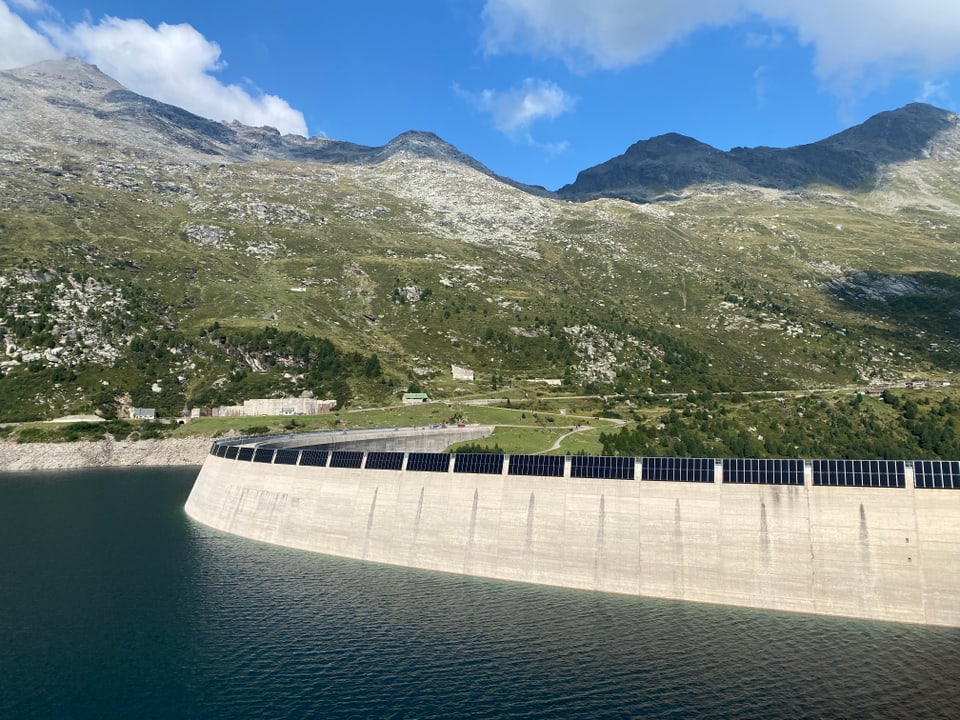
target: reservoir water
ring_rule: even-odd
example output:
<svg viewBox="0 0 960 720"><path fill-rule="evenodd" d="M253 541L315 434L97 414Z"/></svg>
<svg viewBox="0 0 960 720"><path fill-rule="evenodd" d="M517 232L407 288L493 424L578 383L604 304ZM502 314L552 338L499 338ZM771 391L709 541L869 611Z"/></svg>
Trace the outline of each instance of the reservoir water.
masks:
<svg viewBox="0 0 960 720"><path fill-rule="evenodd" d="M0 474L0 718L853 718L955 718L960 716L960 630L848 620L659 601L498 582L367 564L273 547L214 531L190 520L182 510L197 468Z"/></svg>

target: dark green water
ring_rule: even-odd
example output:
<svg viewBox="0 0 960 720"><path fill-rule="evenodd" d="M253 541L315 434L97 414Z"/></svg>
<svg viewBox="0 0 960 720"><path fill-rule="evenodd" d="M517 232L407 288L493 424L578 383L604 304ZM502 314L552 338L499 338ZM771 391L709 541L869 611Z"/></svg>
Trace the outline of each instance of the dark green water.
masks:
<svg viewBox="0 0 960 720"><path fill-rule="evenodd" d="M604 595L495 582L372 565L275 548L219 533L191 521L182 510L196 469L0 474L0 718L363 718L960 718L960 631L763 612Z"/></svg>

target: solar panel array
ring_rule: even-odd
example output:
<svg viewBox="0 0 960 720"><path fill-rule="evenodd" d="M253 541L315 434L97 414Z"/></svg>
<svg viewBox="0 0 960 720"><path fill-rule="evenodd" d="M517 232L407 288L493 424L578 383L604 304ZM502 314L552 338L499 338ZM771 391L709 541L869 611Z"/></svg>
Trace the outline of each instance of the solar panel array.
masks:
<svg viewBox="0 0 960 720"><path fill-rule="evenodd" d="M274 453L274 449L270 448L257 448L254 453L253 462L269 464L272 463Z"/></svg>
<svg viewBox="0 0 960 720"><path fill-rule="evenodd" d="M481 453L456 453L454 463L454 472L470 473L475 474L501 474L503 469L504 458L503 454Z"/></svg>
<svg viewBox="0 0 960 720"><path fill-rule="evenodd" d="M611 479L635 479L635 459L631 457L584 456L572 456L571 463L571 477L578 478Z"/></svg>
<svg viewBox="0 0 960 720"><path fill-rule="evenodd" d="M273 460L274 464L291 465L296 465L301 451L294 449L277 449Z"/></svg>
<svg viewBox="0 0 960 720"><path fill-rule="evenodd" d="M901 488L905 487L905 465L903 461L878 460L813 460L813 486L820 486Z"/></svg>
<svg viewBox="0 0 960 720"><path fill-rule="evenodd" d="M330 467L402 470L405 456L409 471L449 472L451 455L444 453L368 452L365 464L363 451L320 451L316 446L300 449L257 448L215 443L210 448L210 454L230 460L305 466L326 467L329 459ZM813 486L905 488L905 461L879 460L813 460ZM460 453L454 455L454 472L473 474L501 474L507 461L509 475L520 476L563 477L567 457L555 455L510 455L487 453ZM795 459L769 459L725 458L722 462L724 483L741 484L804 485L804 461ZM645 457L640 459L643 480L713 483L716 461L711 458L683 458ZM601 479L635 479L636 457L570 456L571 477ZM960 461L920 460L913 462L916 488L945 489L960 489Z"/></svg>
<svg viewBox="0 0 960 720"><path fill-rule="evenodd" d="M301 451L300 466L326 467L328 456L328 451L322 450L305 449Z"/></svg>
<svg viewBox="0 0 960 720"><path fill-rule="evenodd" d="M445 453L415 453L409 453L407 463L407 470L412 471L441 472L449 472L450 455Z"/></svg>
<svg viewBox="0 0 960 720"><path fill-rule="evenodd" d="M330 467L335 468L360 468L363 460L363 451L333 451L330 458Z"/></svg>
<svg viewBox="0 0 960 720"><path fill-rule="evenodd" d="M723 482L738 484L804 485L804 464L803 460L787 459L757 459L729 458L723 460Z"/></svg>
<svg viewBox="0 0 960 720"><path fill-rule="evenodd" d="M915 481L915 487L919 488L942 489L960 489L960 461L933 461L925 460L913 462Z"/></svg>
<svg viewBox="0 0 960 720"><path fill-rule="evenodd" d="M404 452L368 452L365 467L367 469L392 470L401 470L403 466Z"/></svg>
<svg viewBox="0 0 960 720"><path fill-rule="evenodd" d="M565 457L553 455L512 455L509 459L508 475L561 477L564 475Z"/></svg>
<svg viewBox="0 0 960 720"><path fill-rule="evenodd" d="M715 474L715 460L711 458L678 458L656 457L643 457L642 462L642 480L713 483Z"/></svg>

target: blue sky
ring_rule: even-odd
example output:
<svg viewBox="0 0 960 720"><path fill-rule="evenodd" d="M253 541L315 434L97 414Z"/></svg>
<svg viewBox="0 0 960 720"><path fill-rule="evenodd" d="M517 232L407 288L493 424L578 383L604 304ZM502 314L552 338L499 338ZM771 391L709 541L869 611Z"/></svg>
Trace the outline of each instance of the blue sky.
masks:
<svg viewBox="0 0 960 720"><path fill-rule="evenodd" d="M919 100L960 111L960 2L953 0L502 0L306 2L302 1L246 2L0 0L0 69L69 53L95 63L132 90L210 117L378 146L405 130L430 130L502 175L554 189L575 179L577 172L622 153L631 143L667 132L680 132L725 150L738 145L788 146L818 140L879 112Z"/></svg>

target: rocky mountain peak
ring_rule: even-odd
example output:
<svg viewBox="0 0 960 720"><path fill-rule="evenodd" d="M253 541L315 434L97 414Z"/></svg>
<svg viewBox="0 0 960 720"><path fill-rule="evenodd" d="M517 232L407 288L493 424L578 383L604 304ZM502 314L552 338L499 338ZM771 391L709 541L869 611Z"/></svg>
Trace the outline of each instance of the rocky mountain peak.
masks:
<svg viewBox="0 0 960 720"><path fill-rule="evenodd" d="M1 73L48 90L63 92L81 90L106 92L124 88L120 83L104 73L95 65L87 63L75 57L70 56L63 58L43 61L20 68Z"/></svg>
<svg viewBox="0 0 960 720"><path fill-rule="evenodd" d="M398 156L454 163L534 194L550 194L541 188L525 186L498 175L431 132L411 131L400 134L384 146L368 146L321 137L305 138L294 135L282 135L273 127L250 127L238 122L220 122L204 118L177 107L135 93L101 72L98 68L73 57L43 62L0 74L0 139L7 138L12 142L62 148L99 155L107 155L200 162L231 162L284 160L338 164L377 164Z"/></svg>
<svg viewBox="0 0 960 720"><path fill-rule="evenodd" d="M601 197L613 197L642 202L672 197L693 186L718 183L722 184L737 183L794 190L817 182L847 189L855 189L869 183L884 166L925 158L942 159L960 158L960 123L956 114L927 104L913 103L902 108L877 114L861 124L814 143L787 148L739 147L725 152L689 137L673 133L638 142L630 146L624 154L581 172L574 183L559 189L558 194L569 199L586 200Z"/></svg>
<svg viewBox="0 0 960 720"><path fill-rule="evenodd" d="M680 152L694 152L698 151L712 154L722 152L709 145L701 142L691 137L672 132L653 137L647 140L635 143L629 147L625 153L626 156L660 157Z"/></svg>
<svg viewBox="0 0 960 720"><path fill-rule="evenodd" d="M960 124L955 113L923 103L911 103L899 109L883 112L873 116L863 123L821 141L822 146L839 151L851 151L869 155L883 163L898 162L958 151L960 147Z"/></svg>

